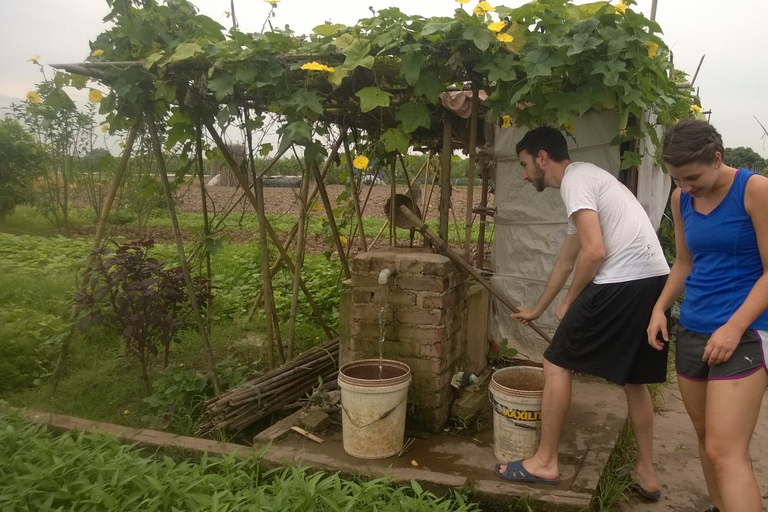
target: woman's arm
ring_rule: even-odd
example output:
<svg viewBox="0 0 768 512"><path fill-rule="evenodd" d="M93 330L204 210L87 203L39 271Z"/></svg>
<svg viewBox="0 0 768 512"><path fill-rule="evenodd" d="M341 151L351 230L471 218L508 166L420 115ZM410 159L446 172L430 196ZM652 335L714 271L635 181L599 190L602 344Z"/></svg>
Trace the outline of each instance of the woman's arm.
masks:
<svg viewBox="0 0 768 512"><path fill-rule="evenodd" d="M669 339L666 312L685 290L685 280L692 270L692 255L686 245L684 235L684 223L680 211L680 197L681 191L678 187L673 192L671 200L675 236L676 258L666 282L665 286L656 302L647 331L649 344L658 350L663 350L663 342L659 340L659 336L667 343Z"/></svg>

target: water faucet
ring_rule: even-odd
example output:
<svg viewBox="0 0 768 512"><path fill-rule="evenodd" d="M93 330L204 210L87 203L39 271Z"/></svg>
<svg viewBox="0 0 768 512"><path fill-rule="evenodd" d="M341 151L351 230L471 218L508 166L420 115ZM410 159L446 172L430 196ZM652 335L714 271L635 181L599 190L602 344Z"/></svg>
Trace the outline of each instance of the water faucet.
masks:
<svg viewBox="0 0 768 512"><path fill-rule="evenodd" d="M394 266L389 266L381 271L378 278L378 282L380 285L384 285L388 284L390 277L395 274L396 270Z"/></svg>

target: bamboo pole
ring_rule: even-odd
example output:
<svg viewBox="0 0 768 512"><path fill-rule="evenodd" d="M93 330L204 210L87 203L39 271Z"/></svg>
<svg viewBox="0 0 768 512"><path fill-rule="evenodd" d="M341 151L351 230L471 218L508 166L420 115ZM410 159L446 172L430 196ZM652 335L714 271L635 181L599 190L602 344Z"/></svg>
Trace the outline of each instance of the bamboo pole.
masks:
<svg viewBox="0 0 768 512"><path fill-rule="evenodd" d="M390 210L388 213L389 217L390 237L390 246L397 247L397 234L396 217L395 219L396 211L396 165L394 159L390 165L391 182L390 185Z"/></svg>
<svg viewBox="0 0 768 512"><path fill-rule="evenodd" d="M195 294L188 263L185 256L183 243L174 204L163 156L161 144L155 123L153 108L150 104L146 109L147 124L157 159L166 200L173 229L180 263L187 287L191 308L197 324L214 389L215 394L221 393L221 386L217 374L212 352L207 335L207 331L200 307Z"/></svg>
<svg viewBox="0 0 768 512"><path fill-rule="evenodd" d="M450 181L451 175L452 135L451 120L446 111L443 120L443 143L441 157L441 161L442 165L441 169L439 214L439 234L442 239L447 240L449 229L449 214L451 187Z"/></svg>
<svg viewBox="0 0 768 512"><path fill-rule="evenodd" d="M210 223L208 215L207 198L207 194L205 186L204 165L203 161L202 144L202 126L198 122L195 127L196 161L198 173L198 177L200 184L201 199L203 218L203 224L204 236L207 243L211 235ZM212 270L211 263L211 256L209 250L204 251L205 258L206 274L208 281L208 290L210 295L211 289ZM208 327L210 328L211 317L208 314Z"/></svg>
<svg viewBox="0 0 768 512"><path fill-rule="evenodd" d="M469 147L468 180L466 195L465 230L464 242L465 250L470 253L472 238L473 200L475 173L478 122L479 100L479 83L476 81L472 81L472 92L470 122Z"/></svg>
<svg viewBox="0 0 768 512"><path fill-rule="evenodd" d="M265 320L267 336L267 349L269 368L275 368L274 347L273 316L274 298L269 275L269 267L268 250L266 230L266 220L263 206L264 202L263 187L263 182L259 179L254 183L256 194L256 209L258 218L261 256L262 264L262 281L265 310Z"/></svg>
<svg viewBox="0 0 768 512"><path fill-rule="evenodd" d="M146 100L143 96L139 102L136 116L129 130L115 175L114 175L107 195L103 204L87 261L89 266L93 258L92 253L100 247L102 242L113 203L124 177L142 119L142 113ZM55 394L65 363L67 359L72 336L76 325L72 323L69 333L63 340L58 359L51 378L52 390ZM74 304L70 313L69 322L74 322L80 308ZM85 274L79 288L81 293L85 291L88 283L89 276Z"/></svg>
<svg viewBox="0 0 768 512"><path fill-rule="evenodd" d="M205 125L217 145L224 155L233 172L240 183L243 188L246 197L253 207L256 208L256 199L249 187L242 173L237 169L237 165L232 156L227 149L223 141L209 121L205 121ZM266 226L268 235L280 253L289 271L294 272L294 265L287 253L280 243L279 239L269 223L267 221ZM315 302L302 279L300 286L316 317L322 325L327 326ZM332 156L336 153L334 149Z"/></svg>
<svg viewBox="0 0 768 512"><path fill-rule="evenodd" d="M482 190L480 204L479 203L480 210L479 223L478 248L475 266L480 269L484 269L485 257L484 259L485 247L485 234L486 218L485 209L487 205L488 198L489 174L487 165L484 164L481 169L482 177Z"/></svg>
<svg viewBox="0 0 768 512"><path fill-rule="evenodd" d="M307 203L309 184L309 173L303 169L300 191L300 199L301 207L299 212L298 231L297 233L298 239L296 251L296 261L292 286L291 303L291 307L288 330L288 359L293 359L295 329L295 325L298 308L298 304L299 282L301 278L301 271L304 263L305 237L305 231L307 219Z"/></svg>
<svg viewBox="0 0 768 512"><path fill-rule="evenodd" d="M318 189L324 205L328 219L335 241L340 260L346 279L350 279L351 275L343 246L341 242L332 207L319 169L316 162L312 162L310 166L314 175Z"/></svg>
<svg viewBox="0 0 768 512"><path fill-rule="evenodd" d="M360 205L353 163L347 138L347 134L345 132L343 141L346 160L349 171L351 192L357 223L361 236L363 251L368 252L367 243L365 235L362 215L362 211ZM351 247L354 237L354 230L349 241L349 247ZM375 175L373 180L375 182Z"/></svg>
<svg viewBox="0 0 768 512"><path fill-rule="evenodd" d="M487 289L495 297L514 313L518 313L519 309L512 304L507 298L494 288L491 285L480 273L464 260L462 256L449 247L447 243L437 235L432 232L424 223L403 206L400 209L419 231L431 241L434 249L450 258L450 259ZM537 327L533 322L528 322L527 325L546 341L551 344L551 338Z"/></svg>

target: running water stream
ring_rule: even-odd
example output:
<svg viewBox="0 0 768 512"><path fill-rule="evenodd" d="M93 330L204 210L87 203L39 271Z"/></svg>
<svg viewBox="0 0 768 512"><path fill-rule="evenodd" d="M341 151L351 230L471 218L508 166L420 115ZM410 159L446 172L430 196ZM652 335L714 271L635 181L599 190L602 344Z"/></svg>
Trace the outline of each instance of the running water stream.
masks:
<svg viewBox="0 0 768 512"><path fill-rule="evenodd" d="M385 339L386 321L387 294L388 292L388 283L384 284L380 284L379 299L381 305L378 316L379 322L379 380L383 379L383 347Z"/></svg>

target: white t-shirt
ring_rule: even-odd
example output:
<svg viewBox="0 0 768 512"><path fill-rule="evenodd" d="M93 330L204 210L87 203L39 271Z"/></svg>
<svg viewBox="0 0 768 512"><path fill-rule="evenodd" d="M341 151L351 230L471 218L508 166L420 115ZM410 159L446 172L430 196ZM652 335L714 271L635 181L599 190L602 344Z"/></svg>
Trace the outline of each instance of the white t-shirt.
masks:
<svg viewBox="0 0 768 512"><path fill-rule="evenodd" d="M669 268L657 236L645 211L632 193L611 174L597 166L584 162L572 162L566 169L561 185L560 191L568 217L568 234L578 233L573 217L574 212L584 209L592 210L597 212L606 252L606 256L593 280L597 284L624 282L669 274Z"/></svg>

